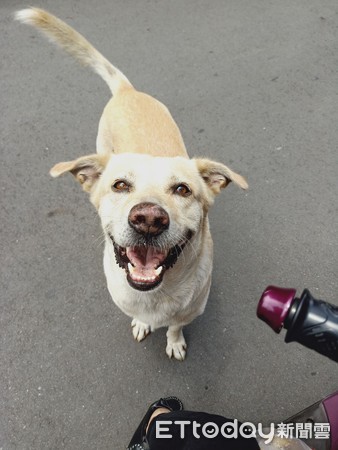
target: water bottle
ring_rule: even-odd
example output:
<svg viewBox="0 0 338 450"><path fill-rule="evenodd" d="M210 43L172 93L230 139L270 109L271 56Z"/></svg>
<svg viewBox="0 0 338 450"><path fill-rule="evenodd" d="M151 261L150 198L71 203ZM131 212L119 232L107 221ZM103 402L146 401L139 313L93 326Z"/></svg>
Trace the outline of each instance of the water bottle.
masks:
<svg viewBox="0 0 338 450"><path fill-rule="evenodd" d="M338 307L321 300L316 300L306 288L299 299L295 297L296 292L295 289L282 288L274 286L269 286L263 293L258 305L257 312L258 317L264 321L278 334L283 327L287 330L285 338L285 342L290 342L295 341L328 357L334 361L338 362Z"/></svg>

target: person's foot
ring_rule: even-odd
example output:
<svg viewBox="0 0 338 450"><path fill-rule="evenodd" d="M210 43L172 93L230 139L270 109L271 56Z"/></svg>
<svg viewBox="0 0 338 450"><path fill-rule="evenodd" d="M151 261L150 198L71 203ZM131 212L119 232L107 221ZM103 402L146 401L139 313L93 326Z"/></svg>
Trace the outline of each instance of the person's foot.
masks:
<svg viewBox="0 0 338 450"><path fill-rule="evenodd" d="M151 416L147 425L146 430L146 434L147 434L149 427L154 418L161 414L164 414L172 411L167 408L163 407L159 407L161 408L156 409Z"/></svg>
<svg viewBox="0 0 338 450"><path fill-rule="evenodd" d="M183 404L178 398L174 397L168 397L166 398L162 398L152 404L148 409L146 413L134 434L132 439L129 444L127 448L129 450L144 450L149 449L149 447L146 436L149 426L152 420L157 416L161 414L166 413L173 411L178 411L183 410Z"/></svg>

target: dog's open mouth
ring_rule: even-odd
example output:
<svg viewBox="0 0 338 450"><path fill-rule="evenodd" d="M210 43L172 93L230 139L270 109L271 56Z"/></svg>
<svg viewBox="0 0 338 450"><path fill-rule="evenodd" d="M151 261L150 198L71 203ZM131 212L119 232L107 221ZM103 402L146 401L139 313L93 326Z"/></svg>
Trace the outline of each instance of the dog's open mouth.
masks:
<svg viewBox="0 0 338 450"><path fill-rule="evenodd" d="M144 245L132 247L122 247L116 244L112 236L109 234L114 246L115 255L118 265L126 271L129 284L135 289L145 291L153 289L161 283L165 272L172 267L176 262L187 242L193 234L189 232L187 237L182 241L168 250L164 250L158 247Z"/></svg>

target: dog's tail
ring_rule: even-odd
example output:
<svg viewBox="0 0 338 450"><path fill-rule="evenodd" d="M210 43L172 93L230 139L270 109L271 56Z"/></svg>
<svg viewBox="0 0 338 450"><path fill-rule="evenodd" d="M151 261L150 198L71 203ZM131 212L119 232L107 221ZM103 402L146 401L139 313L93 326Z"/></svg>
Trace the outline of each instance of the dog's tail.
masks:
<svg viewBox="0 0 338 450"><path fill-rule="evenodd" d="M66 51L77 59L83 64L92 68L108 85L114 96L122 87L132 87L132 85L122 72L115 67L100 53L81 35L63 21L43 10L38 8L28 8L16 12L15 19L23 23L31 25L43 32L52 42L56 43Z"/></svg>

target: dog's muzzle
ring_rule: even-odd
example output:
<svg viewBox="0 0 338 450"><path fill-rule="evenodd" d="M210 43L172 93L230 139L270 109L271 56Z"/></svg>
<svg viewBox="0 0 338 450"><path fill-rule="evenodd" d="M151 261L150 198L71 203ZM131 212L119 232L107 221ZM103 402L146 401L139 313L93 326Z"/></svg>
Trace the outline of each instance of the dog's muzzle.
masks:
<svg viewBox="0 0 338 450"><path fill-rule="evenodd" d="M122 247L115 242L113 236L109 234L114 246L115 255L118 265L126 271L129 284L135 289L143 291L154 289L162 282L165 271L170 268L175 264L185 245L192 236L192 232L188 231L180 241L175 245L169 248L165 248L161 242L161 234L169 228L170 221L168 213L160 206L153 203L141 203L134 206L130 211L128 218L128 223L135 233L135 245L126 247Z"/></svg>

